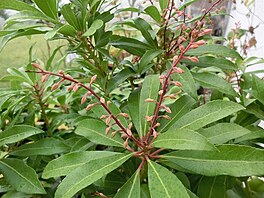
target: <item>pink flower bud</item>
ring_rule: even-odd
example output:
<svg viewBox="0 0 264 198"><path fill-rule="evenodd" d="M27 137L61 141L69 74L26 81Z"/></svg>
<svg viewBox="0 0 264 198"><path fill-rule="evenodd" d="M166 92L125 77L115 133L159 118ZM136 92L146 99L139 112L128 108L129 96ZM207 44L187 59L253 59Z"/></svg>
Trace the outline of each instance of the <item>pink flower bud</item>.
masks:
<svg viewBox="0 0 264 198"><path fill-rule="evenodd" d="M190 49L195 49L199 47L200 46L196 44L192 44L190 47Z"/></svg>
<svg viewBox="0 0 264 198"><path fill-rule="evenodd" d="M59 70L59 72L58 73L62 75L64 75L64 71L63 70Z"/></svg>
<svg viewBox="0 0 264 198"><path fill-rule="evenodd" d="M104 104L105 103L105 99L102 97L100 97L100 102Z"/></svg>
<svg viewBox="0 0 264 198"><path fill-rule="evenodd" d="M81 104L84 104L85 103L87 99L86 95L84 95L81 100Z"/></svg>
<svg viewBox="0 0 264 198"><path fill-rule="evenodd" d="M178 73L180 74L184 73L184 69L183 71L182 69L178 67L174 67L173 70Z"/></svg>
<svg viewBox="0 0 264 198"><path fill-rule="evenodd" d="M111 101L107 101L107 105L108 109L111 103Z"/></svg>
<svg viewBox="0 0 264 198"><path fill-rule="evenodd" d="M58 83L54 84L51 88L51 91L53 91L57 89L59 87L60 83Z"/></svg>
<svg viewBox="0 0 264 198"><path fill-rule="evenodd" d="M164 115L161 117L167 120L170 120L171 118L167 115Z"/></svg>
<svg viewBox="0 0 264 198"><path fill-rule="evenodd" d="M132 136L132 131L129 129L126 130L126 131L129 136Z"/></svg>
<svg viewBox="0 0 264 198"><path fill-rule="evenodd" d="M73 89L74 85L73 83L72 86L71 84L68 88L68 91L71 91Z"/></svg>
<svg viewBox="0 0 264 198"><path fill-rule="evenodd" d="M145 117L147 121L148 122L152 121L153 117L154 116L147 116Z"/></svg>
<svg viewBox="0 0 264 198"><path fill-rule="evenodd" d="M211 34L212 33L212 29L204 29L200 34L199 32L198 37L205 36L203 35Z"/></svg>
<svg viewBox="0 0 264 198"><path fill-rule="evenodd" d="M109 117L108 115L103 115L99 118L101 119L105 119Z"/></svg>
<svg viewBox="0 0 264 198"><path fill-rule="evenodd" d="M91 83L92 85L95 81L97 77L97 75L95 75L91 77L90 85Z"/></svg>
<svg viewBox="0 0 264 198"><path fill-rule="evenodd" d="M161 108L166 109L164 110L168 113L172 113L169 107L168 107L164 105L162 105Z"/></svg>
<svg viewBox="0 0 264 198"><path fill-rule="evenodd" d="M200 46L205 44L207 42L203 40L200 40L195 43L196 44Z"/></svg>
<svg viewBox="0 0 264 198"><path fill-rule="evenodd" d="M189 59L193 62L199 62L199 59L196 57L192 57Z"/></svg>
<svg viewBox="0 0 264 198"><path fill-rule="evenodd" d="M126 138L125 143L124 141L123 145L126 149L128 146L128 142L129 138Z"/></svg>
<svg viewBox="0 0 264 198"><path fill-rule="evenodd" d="M46 82L46 81L49 76L49 74L46 74L42 76L42 83Z"/></svg>
<svg viewBox="0 0 264 198"><path fill-rule="evenodd" d="M80 84L75 84L73 87L73 91L76 92L78 91L79 85Z"/></svg>
<svg viewBox="0 0 264 198"><path fill-rule="evenodd" d="M177 81L173 81L172 83L176 86L181 87L183 85L181 83Z"/></svg>
<svg viewBox="0 0 264 198"><path fill-rule="evenodd" d="M107 126L110 122L112 117L111 115L107 117L109 118L106 119L106 122Z"/></svg>
<svg viewBox="0 0 264 198"><path fill-rule="evenodd" d="M88 111L93 107L96 105L94 104L89 104L86 108L87 112Z"/></svg>
<svg viewBox="0 0 264 198"><path fill-rule="evenodd" d="M186 48L182 45L179 45L179 49L182 53L185 49Z"/></svg>
<svg viewBox="0 0 264 198"><path fill-rule="evenodd" d="M156 102L156 100L149 98L148 98L144 101L147 102Z"/></svg>
<svg viewBox="0 0 264 198"><path fill-rule="evenodd" d="M121 138L128 138L127 134L123 133L121 134Z"/></svg>
<svg viewBox="0 0 264 198"><path fill-rule="evenodd" d="M157 93L160 95L164 94L163 93L163 90L161 90Z"/></svg>
<svg viewBox="0 0 264 198"><path fill-rule="evenodd" d="M32 63L32 66L37 69L40 69L40 66L36 63Z"/></svg>
<svg viewBox="0 0 264 198"><path fill-rule="evenodd" d="M110 131L112 126L110 126L106 128L105 132L106 136Z"/></svg>

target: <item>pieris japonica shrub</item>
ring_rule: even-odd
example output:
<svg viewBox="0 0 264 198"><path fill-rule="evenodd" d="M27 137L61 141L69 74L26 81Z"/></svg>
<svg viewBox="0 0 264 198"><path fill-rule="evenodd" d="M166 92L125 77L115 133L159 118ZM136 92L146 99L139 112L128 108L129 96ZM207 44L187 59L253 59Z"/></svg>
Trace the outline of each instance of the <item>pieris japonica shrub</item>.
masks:
<svg viewBox="0 0 264 198"><path fill-rule="evenodd" d="M45 62L33 56L31 48L29 55L29 64L19 69L8 69L9 74L0 80L10 82L10 87L1 89L0 95L1 127L0 139L1 153L0 167L1 177L0 182L2 197L45 197L68 198L72 197L157 198L166 197L170 198L263 197L264 187L261 177L264 173L263 129L257 125L264 117L264 81L255 75L245 72L246 67L259 61L256 57L242 57L235 49L236 30L231 36L230 43L226 45L215 44L218 38L212 36L211 17L224 14L221 7L223 0L208 1L208 8L201 10L199 16L192 16L188 11L197 0L188 1L164 0L143 2L139 8L134 7L120 8L117 2L98 0L73 0L63 5L56 0L34 0L33 5L16 0L0 0L0 9L11 9L19 11L7 20L1 33L1 48L10 40L18 37L39 34L49 41L61 39L67 48L61 60L55 61L54 56L61 50L59 46ZM66 54L75 54L74 65L61 66Z"/></svg>

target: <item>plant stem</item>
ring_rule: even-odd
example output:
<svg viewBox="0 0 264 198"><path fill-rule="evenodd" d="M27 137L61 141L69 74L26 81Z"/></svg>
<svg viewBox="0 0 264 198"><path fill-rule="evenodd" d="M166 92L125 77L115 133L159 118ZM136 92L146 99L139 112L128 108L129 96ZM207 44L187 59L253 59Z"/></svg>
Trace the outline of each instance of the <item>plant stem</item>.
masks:
<svg viewBox="0 0 264 198"><path fill-rule="evenodd" d="M105 103L101 101L100 100L100 96L92 90L92 88L87 86L75 79L70 76L62 74L59 74L44 70L40 68L39 67L40 71L34 71L30 70L26 71L29 72L39 73L43 75L49 75L56 76L60 78L74 83L77 84L82 87L89 91L89 92L99 100L102 107L108 112L111 117L120 128L129 138L130 139L134 142L140 147L143 148L143 144L139 141L132 135L128 134L127 130L121 123L118 119L111 111Z"/></svg>

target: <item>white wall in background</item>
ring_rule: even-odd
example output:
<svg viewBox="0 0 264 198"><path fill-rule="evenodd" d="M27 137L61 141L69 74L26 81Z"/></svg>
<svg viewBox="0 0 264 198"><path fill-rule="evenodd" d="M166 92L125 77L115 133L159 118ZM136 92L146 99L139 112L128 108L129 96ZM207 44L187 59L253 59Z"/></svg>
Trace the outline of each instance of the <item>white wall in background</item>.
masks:
<svg viewBox="0 0 264 198"><path fill-rule="evenodd" d="M245 16L245 13L248 13L249 11L247 7L239 1L237 1L236 9L232 9L231 12L231 16L228 24L227 31L228 32L233 28L235 27L235 23L240 22L241 24L241 28L246 29L248 29L251 25L255 27L259 25L259 27L254 30L255 36L257 41L256 48L254 47L249 50L248 56L255 56L264 58L264 1L262 0L255 0L255 6L251 8L251 13L249 18ZM264 70L264 64L261 64L250 67L247 71L258 70ZM264 77L264 73L263 73L258 76Z"/></svg>

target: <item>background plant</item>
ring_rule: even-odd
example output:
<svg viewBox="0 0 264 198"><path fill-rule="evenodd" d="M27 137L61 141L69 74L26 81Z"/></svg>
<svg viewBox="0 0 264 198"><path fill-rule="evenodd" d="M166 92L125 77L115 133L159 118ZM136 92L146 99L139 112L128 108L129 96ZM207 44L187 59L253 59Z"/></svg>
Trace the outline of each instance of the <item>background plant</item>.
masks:
<svg viewBox="0 0 264 198"><path fill-rule="evenodd" d="M1 0L0 8L19 10L17 14L9 18L1 34L2 46L11 39L24 35L43 34L46 39L51 40L62 39L68 42L68 53L76 53L75 67L62 67L63 59L57 61L53 58L60 48L56 49L44 63L30 55L29 63L25 68L7 70L10 74L1 80L11 82L11 88L1 90L1 124L0 143L2 147L0 169L3 176L1 181L3 197L23 196L28 197L159 197L263 197L263 182L258 176L264 175L263 164L263 129L257 126L263 116L263 80L254 75L243 73L249 60L242 57L232 48L215 44L216 39L211 37L210 16L222 14L220 0L210 2L209 9L201 11L201 15L194 18L186 13L186 8L196 1L189 1L179 6L173 1L146 2L144 9L130 8L120 9L109 1L76 0L60 7L57 1L48 1L34 0L34 6L14 0ZM133 16L132 12L137 13L137 17L119 21L120 16Z"/></svg>

